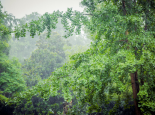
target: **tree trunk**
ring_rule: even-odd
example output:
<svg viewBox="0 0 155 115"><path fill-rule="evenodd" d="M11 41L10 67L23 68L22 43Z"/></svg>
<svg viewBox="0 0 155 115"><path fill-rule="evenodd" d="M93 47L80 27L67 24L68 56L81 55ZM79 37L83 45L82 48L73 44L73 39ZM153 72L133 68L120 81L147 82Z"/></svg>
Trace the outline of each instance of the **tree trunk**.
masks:
<svg viewBox="0 0 155 115"><path fill-rule="evenodd" d="M68 111L68 109L71 109L72 107L72 99L71 102L67 103L69 102L64 102L63 105L63 115L66 115Z"/></svg>
<svg viewBox="0 0 155 115"><path fill-rule="evenodd" d="M137 94L139 91L139 86L138 79L137 72L133 73L130 74L131 78L132 87L133 91L133 95L135 108L136 115L142 115L142 114L139 107L138 106L138 101L136 100L137 96Z"/></svg>

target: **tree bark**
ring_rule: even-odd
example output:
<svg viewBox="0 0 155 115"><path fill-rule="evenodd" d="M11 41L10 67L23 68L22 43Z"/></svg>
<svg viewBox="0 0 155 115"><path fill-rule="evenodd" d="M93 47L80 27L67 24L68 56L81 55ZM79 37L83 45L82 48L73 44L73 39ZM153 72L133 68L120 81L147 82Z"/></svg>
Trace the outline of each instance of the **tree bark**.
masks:
<svg viewBox="0 0 155 115"><path fill-rule="evenodd" d="M72 107L72 99L71 102L67 103L69 102L64 102L63 105L63 115L66 115L68 111L68 109L71 109Z"/></svg>
<svg viewBox="0 0 155 115"><path fill-rule="evenodd" d="M136 100L137 98L137 94L139 91L139 86L138 79L137 72L133 73L130 74L131 78L132 87L133 93L134 102L136 115L142 115L142 114L139 107L138 106L138 101Z"/></svg>

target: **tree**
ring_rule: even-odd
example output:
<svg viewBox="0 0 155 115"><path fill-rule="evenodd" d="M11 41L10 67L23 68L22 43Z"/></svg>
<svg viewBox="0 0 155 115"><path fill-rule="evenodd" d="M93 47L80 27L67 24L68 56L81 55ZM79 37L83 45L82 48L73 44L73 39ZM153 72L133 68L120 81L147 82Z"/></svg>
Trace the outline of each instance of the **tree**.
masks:
<svg viewBox="0 0 155 115"><path fill-rule="evenodd" d="M12 39L10 39L9 44L11 46L10 48L9 55L10 59L14 57L17 57L22 64L25 61L23 60L29 58L32 52L33 51L37 48L36 46L36 42L39 38L39 36L34 36L33 40L32 37L31 37L29 32L26 32L26 37L21 37L17 40L14 35L12 35ZM36 12L34 12L30 14L25 16L22 18L17 20L18 22L18 24L23 25L32 21L33 20L38 20L38 19L40 16L41 15Z"/></svg>
<svg viewBox="0 0 155 115"><path fill-rule="evenodd" d="M71 100L73 96L77 98L78 104L82 105L87 104L88 108L88 112L91 113L94 111L101 112L101 105L113 99L113 93L117 97L119 102L121 96L121 100L127 100L131 95L128 87L132 85L133 94L135 109L137 115L145 114L149 114L153 113L155 109L154 102L154 92L153 90L155 86L154 71L155 73L154 66L155 65L154 58L154 53L155 43L154 39L155 35L154 17L155 15L154 10L155 2L150 0L144 1L110 0L106 1L102 0L84 0L80 3L86 7L85 10L87 16L84 16L84 14L76 11L73 12L72 9L68 9L66 13L62 14L64 13L58 11L51 14L46 13L37 21L33 21L27 25L16 28L15 32L17 37L24 35L25 30L30 30L32 37L37 33L43 32L46 27L48 32L47 37L51 36L50 35L51 29L56 27L58 17L62 17L62 23L67 31L66 37L71 36L75 29L75 33L79 34L81 29L82 25L85 25L95 37L90 49L83 53L80 53L72 56L70 61L61 68L57 69L48 79L43 81L42 86L46 88L44 89L37 86L32 90L31 96L41 91L44 92L42 96L43 98L47 98L47 94L55 95L59 95L58 91L62 90L65 100ZM71 26L68 22L67 19L71 21Z"/></svg>
<svg viewBox="0 0 155 115"><path fill-rule="evenodd" d="M28 86L32 86L36 84L38 80L36 79L44 79L48 78L55 69L60 67L64 64L65 60L65 53L63 49L63 47L65 43L61 37L57 32L53 32L50 38L46 39L44 38L46 37L45 33L41 35L39 39L36 44L36 45L38 48L34 51L32 53L30 58L25 60L23 65L24 75L26 79L27 83Z"/></svg>
<svg viewBox="0 0 155 115"><path fill-rule="evenodd" d="M6 103L11 96L17 92L19 92L25 90L26 87L24 79L21 75L21 65L16 58L10 60L8 56L9 55L9 51L10 47L8 43L11 37L10 36L11 27L13 27L9 23L12 18L11 19L11 15L9 15L5 12L3 13L1 8L2 8L1 2L0 1L0 113L4 114L3 113L3 110L1 110L3 108L5 108Z"/></svg>
<svg viewBox="0 0 155 115"><path fill-rule="evenodd" d="M0 33L0 90L4 93L13 93L17 91L20 91L25 88L24 83L24 79L19 75L21 75L20 66L21 66L17 59L15 59L9 60L8 58L9 50L9 46L8 42L10 39L10 34L9 36L10 30L10 28L5 25L4 18L8 16L7 15L6 13L2 13L1 8L0 10L1 18L0 22L1 20ZM1 5L0 3L0 7L2 7Z"/></svg>

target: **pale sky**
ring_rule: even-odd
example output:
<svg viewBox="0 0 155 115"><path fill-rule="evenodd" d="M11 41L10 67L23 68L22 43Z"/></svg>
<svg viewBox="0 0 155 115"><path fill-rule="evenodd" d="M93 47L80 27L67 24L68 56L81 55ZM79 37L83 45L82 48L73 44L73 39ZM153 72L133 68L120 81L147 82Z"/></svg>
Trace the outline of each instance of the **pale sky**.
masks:
<svg viewBox="0 0 155 115"><path fill-rule="evenodd" d="M37 12L42 15L43 14L47 12L52 13L53 11L57 11L57 10L65 12L67 9L68 8L73 8L73 10L77 10L82 12L84 8L80 7L79 4L82 0L1 0L1 2L3 6L3 12L4 10L7 11L7 12L12 14L17 18L21 18L25 16L27 13L27 15L32 13L33 12Z"/></svg>

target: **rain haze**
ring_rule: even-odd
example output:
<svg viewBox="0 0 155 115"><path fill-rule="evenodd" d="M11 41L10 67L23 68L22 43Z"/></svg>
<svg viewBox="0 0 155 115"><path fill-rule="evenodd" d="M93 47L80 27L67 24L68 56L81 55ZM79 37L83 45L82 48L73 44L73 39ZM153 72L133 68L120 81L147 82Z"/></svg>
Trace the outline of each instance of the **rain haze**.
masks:
<svg viewBox="0 0 155 115"><path fill-rule="evenodd" d="M17 18L21 18L32 13L32 12L36 12L42 15L46 13L46 12L51 13L54 11L58 11L57 10L65 12L67 11L67 8L73 8L71 9L76 10L81 12L85 9L81 7L80 6L80 2L83 0L1 0L3 7L3 11L7 11L7 13L11 14ZM81 33L83 34L83 30Z"/></svg>
<svg viewBox="0 0 155 115"><path fill-rule="evenodd" d="M13 14L16 18L20 18L24 17L24 16L32 13L33 12L37 12L42 15L47 12L50 13L54 12L52 11L57 11L57 10L65 12L67 9L68 8L73 8L73 10L77 10L82 12L83 10L83 8L79 6L79 3L82 1L80 0L1 0L3 6L3 10L8 12L9 13Z"/></svg>
<svg viewBox="0 0 155 115"><path fill-rule="evenodd" d="M66 12L68 7L73 9L73 11L76 10L81 12L85 9L82 7L80 7L80 4L81 0L1 0L3 7L2 11L6 11L8 14L12 14L16 19L20 19L24 18L27 20L35 20L38 18L35 18L36 15L30 19L30 17L28 18L27 16L32 14L33 13L38 13L39 15L39 16L44 14L47 12L51 14L55 11L59 10L60 11ZM23 50L16 52L15 54L13 43L15 46L15 42L8 41L11 47L10 52L10 57L18 57L18 58L22 63L25 59L29 58L32 52L33 51L37 48L35 44L39 37L36 34L35 39L31 39L31 35L30 37L28 33L27 35L32 44L30 46L26 46L25 44L24 48L19 48ZM75 35L75 36L71 38L70 36L68 39L70 44L75 45L79 44L78 46L84 44L90 43L90 40L87 39L85 34L84 33L83 29L80 36L82 37L82 39L79 37ZM56 30L53 31L57 31L61 36L65 35L63 32L63 34L60 32L64 31L63 26L59 20L59 22L57 28L60 28ZM21 39L19 40L15 40L18 42L22 41L21 40ZM31 48L32 49L28 51L27 48ZM75 53L77 49L78 48L74 48ZM25 58L20 58L23 57ZM77 40L78 38L78 42ZM21 43L17 43L19 44Z"/></svg>

